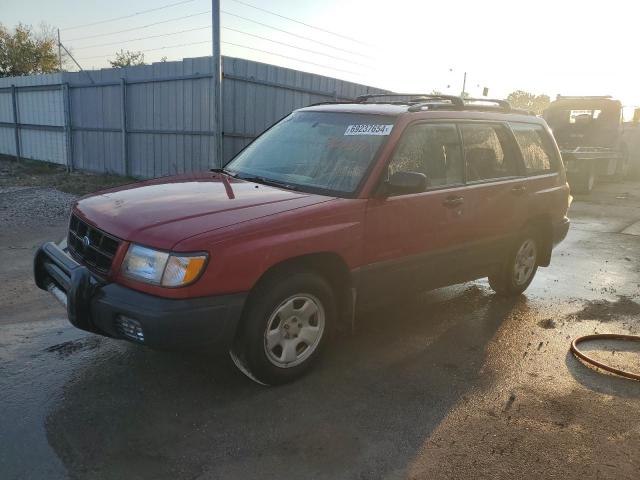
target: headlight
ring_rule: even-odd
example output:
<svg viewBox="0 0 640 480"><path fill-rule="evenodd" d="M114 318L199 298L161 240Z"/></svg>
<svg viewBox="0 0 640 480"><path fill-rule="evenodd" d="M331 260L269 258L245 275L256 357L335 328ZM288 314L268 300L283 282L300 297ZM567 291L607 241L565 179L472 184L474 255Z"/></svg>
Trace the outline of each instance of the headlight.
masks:
<svg viewBox="0 0 640 480"><path fill-rule="evenodd" d="M167 287L175 287L184 286L191 283L197 279L204 268L207 258L207 254L172 254L152 249L138 245L132 244L129 248L124 260L122 270L125 276L144 282Z"/></svg>

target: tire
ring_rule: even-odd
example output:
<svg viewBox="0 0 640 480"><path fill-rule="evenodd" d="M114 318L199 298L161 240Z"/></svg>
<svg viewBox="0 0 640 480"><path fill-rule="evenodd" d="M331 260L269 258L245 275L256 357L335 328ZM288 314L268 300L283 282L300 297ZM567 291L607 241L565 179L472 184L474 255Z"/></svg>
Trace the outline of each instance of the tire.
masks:
<svg viewBox="0 0 640 480"><path fill-rule="evenodd" d="M540 242L534 232L530 230L520 237L511 250L504 264L497 273L489 276L489 283L492 289L498 294L502 296L517 296L524 292L528 287L532 281L537 271L540 251Z"/></svg>
<svg viewBox="0 0 640 480"><path fill-rule="evenodd" d="M587 195L591 193L595 184L595 175L592 170L588 172L582 173L576 176L570 183L572 193Z"/></svg>
<svg viewBox="0 0 640 480"><path fill-rule="evenodd" d="M251 378L265 385L277 385L295 380L308 371L318 356L329 332L329 327L337 317L336 301L332 288L322 277L310 272L288 272L287 274L277 275L260 285L250 298L242 319L241 330L230 354L237 367Z"/></svg>
<svg viewBox="0 0 640 480"><path fill-rule="evenodd" d="M569 179L569 183L570 187L572 193L579 194L587 195L591 193L595 184L596 178L593 165L590 165L582 171L577 172Z"/></svg>
<svg viewBox="0 0 640 480"><path fill-rule="evenodd" d="M616 166L616 171L615 176L617 180L623 180L627 178L629 174L630 166L628 150L626 146L621 147L621 157L618 162Z"/></svg>

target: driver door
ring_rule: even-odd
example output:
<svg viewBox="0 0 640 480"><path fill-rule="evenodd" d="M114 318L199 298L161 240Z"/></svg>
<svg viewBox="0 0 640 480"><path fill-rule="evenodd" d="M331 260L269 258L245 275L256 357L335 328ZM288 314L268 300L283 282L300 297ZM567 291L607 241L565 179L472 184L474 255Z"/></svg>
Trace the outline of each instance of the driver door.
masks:
<svg viewBox="0 0 640 480"><path fill-rule="evenodd" d="M368 302L386 296L409 291L419 291L452 283L464 275L465 265L456 254L463 246L466 213L464 178L464 164L460 139L456 124L431 122L411 125L404 133L389 163L387 176L399 171L410 171L424 173L427 177L427 187L424 192L383 196L367 201L364 251L366 266L361 269L359 296L361 301Z"/></svg>

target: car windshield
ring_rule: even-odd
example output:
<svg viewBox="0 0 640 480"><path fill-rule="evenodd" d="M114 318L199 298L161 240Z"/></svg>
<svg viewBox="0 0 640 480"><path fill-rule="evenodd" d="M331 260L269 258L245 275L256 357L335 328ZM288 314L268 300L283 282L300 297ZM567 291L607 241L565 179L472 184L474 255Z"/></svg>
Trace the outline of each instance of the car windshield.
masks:
<svg viewBox="0 0 640 480"><path fill-rule="evenodd" d="M393 117L350 113L302 111L295 112L268 130L225 166L225 171L239 178L265 183L271 183L294 189L340 194L354 193L362 181L382 143L387 139L393 127Z"/></svg>

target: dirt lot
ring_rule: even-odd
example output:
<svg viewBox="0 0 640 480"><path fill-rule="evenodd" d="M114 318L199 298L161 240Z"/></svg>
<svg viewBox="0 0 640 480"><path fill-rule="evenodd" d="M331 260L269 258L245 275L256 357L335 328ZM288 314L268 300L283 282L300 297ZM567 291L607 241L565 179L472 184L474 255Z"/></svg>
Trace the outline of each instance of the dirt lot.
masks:
<svg viewBox="0 0 640 480"><path fill-rule="evenodd" d="M636 333L640 330L640 183L601 184L590 198L578 198L570 211L573 223L567 240L555 251L551 268L541 269L528 292L514 301L494 297L484 280L436 291L359 316L357 335L336 340L313 372L297 383L270 389L254 384L235 370L228 359L180 353L156 352L122 342L100 338L70 327L63 309L31 283L31 260L38 243L65 235L67 209L75 196L52 188L38 176L32 183L12 180L9 172L0 183L0 282L0 479L29 478L198 479L301 478L336 479L549 478L640 478L640 383L605 375L584 367L567 352L571 337L593 332ZM598 344L599 356L640 371L640 350L636 347Z"/></svg>

